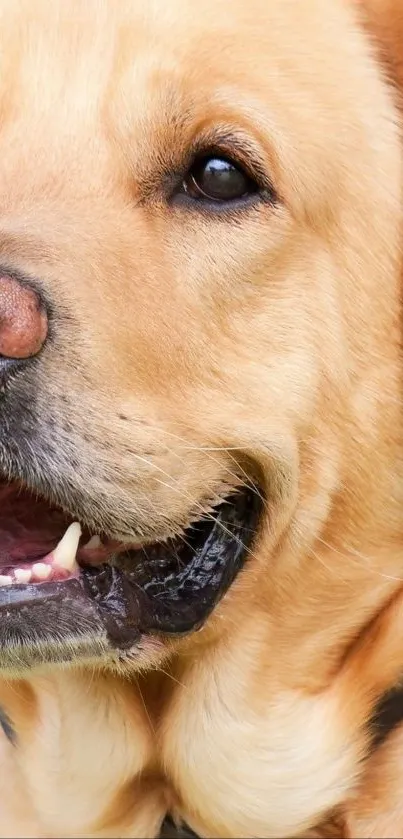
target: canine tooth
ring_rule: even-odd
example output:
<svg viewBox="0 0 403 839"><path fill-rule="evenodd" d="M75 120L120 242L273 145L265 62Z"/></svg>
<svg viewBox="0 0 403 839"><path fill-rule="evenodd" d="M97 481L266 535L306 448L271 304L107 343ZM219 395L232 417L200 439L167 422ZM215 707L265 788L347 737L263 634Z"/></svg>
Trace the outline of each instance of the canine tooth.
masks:
<svg viewBox="0 0 403 839"><path fill-rule="evenodd" d="M93 535L89 540L83 547L84 550L93 550L98 549L101 545L102 543L99 535Z"/></svg>
<svg viewBox="0 0 403 839"><path fill-rule="evenodd" d="M0 575L0 587L3 586L7 586L12 584L12 577L8 575Z"/></svg>
<svg viewBox="0 0 403 839"><path fill-rule="evenodd" d="M14 571L14 577L16 582L22 584L26 584L30 582L32 574L30 569L15 568Z"/></svg>
<svg viewBox="0 0 403 839"><path fill-rule="evenodd" d="M81 534L81 525L77 522L73 522L67 529L64 535L52 553L53 555L53 564L66 570L72 572L78 567L76 561L76 555Z"/></svg>
<svg viewBox="0 0 403 839"><path fill-rule="evenodd" d="M32 572L37 579L45 580L50 576L51 572L51 566L39 561L32 566Z"/></svg>

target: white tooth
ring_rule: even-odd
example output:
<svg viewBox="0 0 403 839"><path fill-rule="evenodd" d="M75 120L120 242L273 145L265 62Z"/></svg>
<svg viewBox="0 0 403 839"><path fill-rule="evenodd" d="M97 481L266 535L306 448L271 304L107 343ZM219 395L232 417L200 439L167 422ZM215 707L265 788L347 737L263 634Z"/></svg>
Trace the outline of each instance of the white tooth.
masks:
<svg viewBox="0 0 403 839"><path fill-rule="evenodd" d="M46 580L50 576L51 572L51 566L41 562L37 562L32 567L32 572L36 578L38 578L42 580Z"/></svg>
<svg viewBox="0 0 403 839"><path fill-rule="evenodd" d="M14 577L16 582L20 584L26 584L30 582L31 578L31 570L29 569L16 568L14 571Z"/></svg>
<svg viewBox="0 0 403 839"><path fill-rule="evenodd" d="M72 572L78 567L76 561L76 555L81 534L81 527L78 522L74 522L69 526L64 535L52 553L53 555L53 564L66 570Z"/></svg>
<svg viewBox="0 0 403 839"><path fill-rule="evenodd" d="M7 575L0 575L0 587L3 586L7 586L12 584L12 577Z"/></svg>
<svg viewBox="0 0 403 839"><path fill-rule="evenodd" d="M93 550L98 549L101 545L102 543L99 535L93 535L89 540L83 547L84 550Z"/></svg>

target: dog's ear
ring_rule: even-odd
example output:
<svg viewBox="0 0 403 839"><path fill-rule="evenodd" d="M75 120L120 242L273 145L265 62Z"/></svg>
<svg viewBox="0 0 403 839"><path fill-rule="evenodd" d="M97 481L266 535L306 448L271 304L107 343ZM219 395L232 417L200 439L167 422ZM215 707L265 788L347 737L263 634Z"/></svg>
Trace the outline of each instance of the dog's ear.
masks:
<svg viewBox="0 0 403 839"><path fill-rule="evenodd" d="M390 82L396 88L399 105L403 107L403 0L352 0L357 8L357 13L362 24L369 34Z"/></svg>
<svg viewBox="0 0 403 839"><path fill-rule="evenodd" d="M355 795L344 813L345 821L345 828L342 835L354 839L398 839L403 836L403 805L402 798L403 776L403 727L399 726L373 755L368 762L367 766Z"/></svg>
<svg viewBox="0 0 403 839"><path fill-rule="evenodd" d="M358 718L366 731L368 756L362 763L362 771L350 796L336 815L341 826L339 836L348 839L400 839L403 835L403 727L401 709L403 662L403 588L378 615L358 640L347 658L335 684L344 708L348 708L349 716L353 707L355 732ZM380 712L374 715L376 707Z"/></svg>

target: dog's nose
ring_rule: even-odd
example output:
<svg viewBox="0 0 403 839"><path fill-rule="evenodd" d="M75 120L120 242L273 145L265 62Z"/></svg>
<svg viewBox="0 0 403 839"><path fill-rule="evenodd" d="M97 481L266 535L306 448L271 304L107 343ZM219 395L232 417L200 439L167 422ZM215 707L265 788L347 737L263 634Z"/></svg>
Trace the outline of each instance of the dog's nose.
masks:
<svg viewBox="0 0 403 839"><path fill-rule="evenodd" d="M5 374L22 365L23 362L38 354L45 342L48 332L48 322L47 315L40 298L36 291L16 278L9 275L0 273L0 374L3 379Z"/></svg>

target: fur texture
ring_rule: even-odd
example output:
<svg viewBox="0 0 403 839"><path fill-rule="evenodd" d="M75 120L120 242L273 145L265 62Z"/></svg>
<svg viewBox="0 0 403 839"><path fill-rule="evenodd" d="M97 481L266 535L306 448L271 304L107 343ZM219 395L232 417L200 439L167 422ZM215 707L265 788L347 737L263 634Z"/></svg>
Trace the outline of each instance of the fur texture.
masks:
<svg viewBox="0 0 403 839"><path fill-rule="evenodd" d="M52 348L38 365L19 422L26 459L26 480L50 491L56 482L80 500L90 522L123 531L133 519L142 533L158 538L177 532L243 474L255 474L268 500L253 556L202 631L173 645L151 639L116 672L101 672L100 667L52 668L26 678L6 678L0 684L0 703L13 722L18 743L2 745L0 837L156 837L168 809L203 837L292 837L318 828L356 837L400 835L401 732L397 732L368 763L367 721L377 700L403 673L401 356L400 337L402 174L398 84L401 79L402 17L398 0L374 1L371 7L335 0L128 0L0 0L0 259L13 268L34 273L55 305L57 326ZM192 140L217 128L254 149L280 200L234 217L195 212L167 200L167 174L180 170Z"/></svg>

